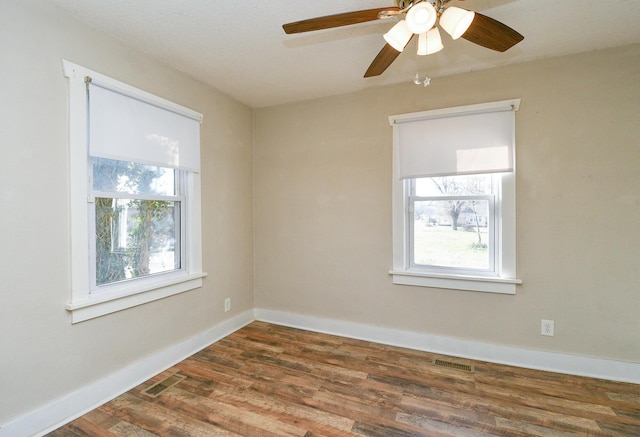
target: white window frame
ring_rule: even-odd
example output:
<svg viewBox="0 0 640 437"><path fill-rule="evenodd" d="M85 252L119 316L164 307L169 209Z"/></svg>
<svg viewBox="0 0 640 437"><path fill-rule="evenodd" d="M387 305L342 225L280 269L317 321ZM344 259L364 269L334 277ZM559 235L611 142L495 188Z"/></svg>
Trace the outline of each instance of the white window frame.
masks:
<svg viewBox="0 0 640 437"><path fill-rule="evenodd" d="M90 252L94 236L91 232L92 194L90 189L91 161L88 152L88 108L85 78L89 77L118 90L124 94L173 111L202 119L201 114L63 59L63 73L69 80L69 160L71 263L71 297L65 307L71 316L71 323L77 323L150 302L200 287L206 274L202 269L201 216L201 185L199 171L180 171L183 175L180 182L185 195L182 220L184 224L182 268L169 274L160 274L115 284L98 293L92 293L92 285L96 279L91 277L94 270L90 264Z"/></svg>
<svg viewBox="0 0 640 437"><path fill-rule="evenodd" d="M516 200L515 171L502 173L493 177L493 183L499 184L494 191L495 197L495 263L493 272L486 274L480 274L463 269L448 269L419 267L411 264L410 220L413 214L410 210L411 179L400 179L398 136L394 128L393 150L392 206L393 240L393 268L389 271L394 284L506 294L515 294L517 284L522 284L521 280L516 278ZM472 111L479 111L494 108L498 105L512 105L516 111L519 105L519 98L509 101L466 106L388 117L392 126L400 119L406 119L462 113Z"/></svg>

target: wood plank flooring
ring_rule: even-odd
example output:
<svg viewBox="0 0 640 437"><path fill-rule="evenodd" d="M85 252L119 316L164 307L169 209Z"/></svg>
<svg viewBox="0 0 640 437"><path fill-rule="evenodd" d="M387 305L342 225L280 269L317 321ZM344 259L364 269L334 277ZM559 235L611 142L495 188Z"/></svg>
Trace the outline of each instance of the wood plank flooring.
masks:
<svg viewBox="0 0 640 437"><path fill-rule="evenodd" d="M253 436L261 437L302 436L456 436L640 436L640 385L622 383L537 371L444 356L289 328L260 322L254 322L108 403L49 434L53 437L102 436ZM175 373L187 377L153 399L142 392ZM433 365L435 358L469 366L473 371Z"/></svg>

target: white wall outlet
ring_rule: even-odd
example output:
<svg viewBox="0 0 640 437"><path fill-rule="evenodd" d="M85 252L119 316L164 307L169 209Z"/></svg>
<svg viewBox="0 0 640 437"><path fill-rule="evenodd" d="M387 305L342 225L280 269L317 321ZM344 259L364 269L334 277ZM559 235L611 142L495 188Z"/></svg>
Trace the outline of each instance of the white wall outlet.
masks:
<svg viewBox="0 0 640 437"><path fill-rule="evenodd" d="M226 298L224 302L224 311L226 312L230 311L231 307L231 298Z"/></svg>
<svg viewBox="0 0 640 437"><path fill-rule="evenodd" d="M542 319L541 322L541 335L544 336L554 336L554 321L552 320L548 320Z"/></svg>

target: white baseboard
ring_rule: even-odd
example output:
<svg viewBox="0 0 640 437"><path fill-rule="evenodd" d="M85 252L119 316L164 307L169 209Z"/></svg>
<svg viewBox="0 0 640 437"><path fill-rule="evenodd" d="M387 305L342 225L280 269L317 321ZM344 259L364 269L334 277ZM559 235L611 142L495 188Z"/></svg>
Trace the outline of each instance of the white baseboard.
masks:
<svg viewBox="0 0 640 437"><path fill-rule="evenodd" d="M511 347L406 331L397 330L366 325L263 309L255 309L256 320L258 320L291 327L408 348L459 357L510 365L526 368L640 384L640 363L635 363L549 352Z"/></svg>
<svg viewBox="0 0 640 437"><path fill-rule="evenodd" d="M452 356L486 361L534 369L640 384L640 363L634 363L517 348L405 331L263 309L253 309L245 312L183 342L129 366L96 382L30 412L12 421L0 426L0 437L41 436L86 413L136 386L206 347L257 319L275 324L380 343Z"/></svg>
<svg viewBox="0 0 640 437"><path fill-rule="evenodd" d="M136 362L119 371L52 402L36 409L0 427L0 437L41 436L67 423L125 392L226 336L250 323L255 319L253 310L249 310L226 321L185 341L144 359Z"/></svg>

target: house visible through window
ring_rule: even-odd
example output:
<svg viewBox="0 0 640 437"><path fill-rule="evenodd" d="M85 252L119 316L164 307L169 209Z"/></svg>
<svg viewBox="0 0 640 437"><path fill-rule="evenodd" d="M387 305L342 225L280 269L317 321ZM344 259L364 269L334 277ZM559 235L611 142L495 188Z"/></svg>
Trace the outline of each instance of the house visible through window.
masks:
<svg viewBox="0 0 640 437"><path fill-rule="evenodd" d="M72 278L71 299L66 306L74 323L100 316L193 289L202 286L201 237L200 198L200 131L201 114L95 72L65 61L64 70L70 85L70 175Z"/></svg>
<svg viewBox="0 0 640 437"><path fill-rule="evenodd" d="M515 170L514 112L520 103L514 100L395 116L389 117L394 130L393 227L394 247L394 266L391 272L396 284L504 293L514 293L516 284L522 282L515 278Z"/></svg>

